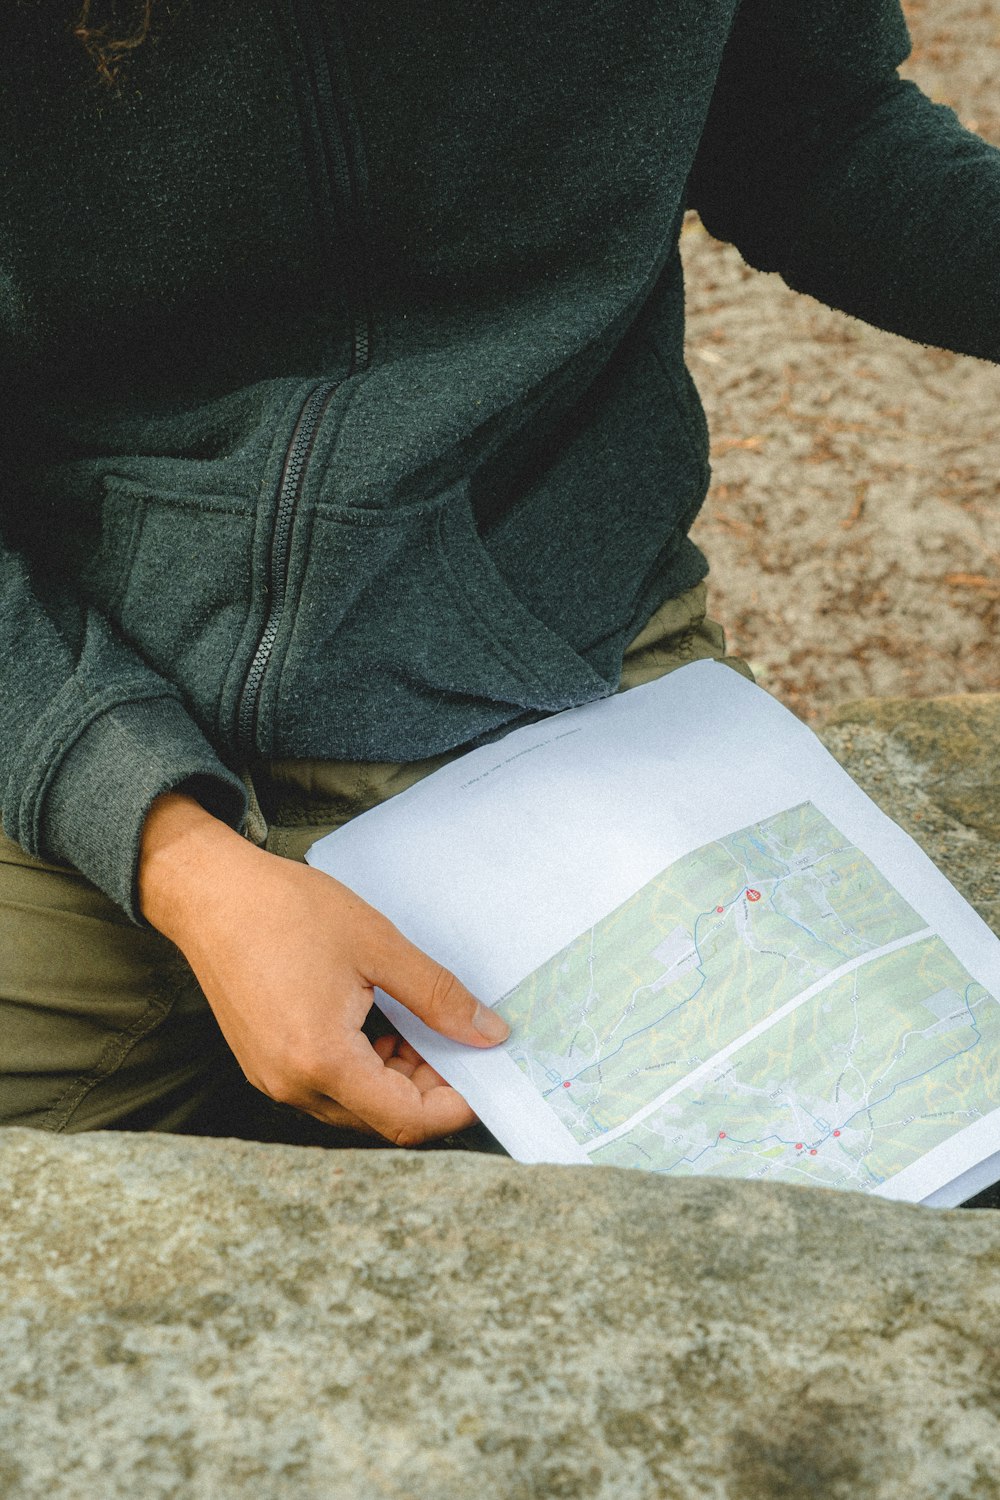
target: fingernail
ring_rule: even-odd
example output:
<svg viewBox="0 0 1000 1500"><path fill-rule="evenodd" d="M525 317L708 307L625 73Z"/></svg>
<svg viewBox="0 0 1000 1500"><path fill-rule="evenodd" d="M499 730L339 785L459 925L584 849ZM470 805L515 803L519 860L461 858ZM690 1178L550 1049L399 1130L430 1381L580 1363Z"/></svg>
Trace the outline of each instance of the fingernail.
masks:
<svg viewBox="0 0 1000 1500"><path fill-rule="evenodd" d="M484 1005L477 1003L476 1010L473 1017L473 1025L485 1038L494 1043L498 1043L507 1039L510 1034L510 1028L500 1015Z"/></svg>

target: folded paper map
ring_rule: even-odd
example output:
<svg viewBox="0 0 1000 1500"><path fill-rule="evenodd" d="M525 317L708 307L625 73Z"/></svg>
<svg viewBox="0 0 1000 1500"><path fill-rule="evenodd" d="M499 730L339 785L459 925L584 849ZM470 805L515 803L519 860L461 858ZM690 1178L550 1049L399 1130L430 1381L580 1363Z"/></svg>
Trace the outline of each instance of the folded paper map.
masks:
<svg viewBox="0 0 1000 1500"><path fill-rule="evenodd" d="M809 729L767 694L721 664L694 664L646 686L548 718L468 754L313 846L308 860L354 888L511 1022L510 1042L488 1053L442 1039L386 995L378 1001L400 1031L459 1089L510 1153L520 1159L605 1164L680 1176L699 1174L809 1183L953 1205L1000 1179L1000 942L916 845L865 796Z"/></svg>

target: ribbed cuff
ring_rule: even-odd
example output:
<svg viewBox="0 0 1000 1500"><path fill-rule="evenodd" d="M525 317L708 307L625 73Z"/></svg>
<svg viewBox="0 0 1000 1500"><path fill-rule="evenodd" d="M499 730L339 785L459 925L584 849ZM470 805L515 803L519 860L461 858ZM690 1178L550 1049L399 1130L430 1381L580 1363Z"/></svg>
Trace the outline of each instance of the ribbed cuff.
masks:
<svg viewBox="0 0 1000 1500"><path fill-rule="evenodd" d="M138 906L137 875L140 838L145 817L156 796L182 787L212 814L237 829L247 814L247 792L242 782L220 760L176 697L162 696L118 703L91 720L63 755L46 783L35 821L38 832L36 855L73 865L120 906L135 923L145 925Z"/></svg>

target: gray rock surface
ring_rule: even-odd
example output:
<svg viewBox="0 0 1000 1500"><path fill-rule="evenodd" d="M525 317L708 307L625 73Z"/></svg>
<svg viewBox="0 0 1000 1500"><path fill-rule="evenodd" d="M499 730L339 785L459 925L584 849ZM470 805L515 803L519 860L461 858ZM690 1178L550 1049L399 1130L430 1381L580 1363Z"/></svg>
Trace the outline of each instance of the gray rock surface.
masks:
<svg viewBox="0 0 1000 1500"><path fill-rule="evenodd" d="M11 1129L0 1134L0 1190L6 1207L0 1254L0 1495L111 1500L121 1497L356 1497L360 1500L551 1500L696 1500L990 1500L1000 1489L1000 1216L918 1209L820 1189L667 1180L617 1169L537 1168L460 1153L347 1152L123 1134L60 1138Z"/></svg>
<svg viewBox="0 0 1000 1500"><path fill-rule="evenodd" d="M845 705L831 714L821 735L826 744L869 795L923 847L990 926L1000 935L1000 694L963 694L929 699L867 699Z"/></svg>

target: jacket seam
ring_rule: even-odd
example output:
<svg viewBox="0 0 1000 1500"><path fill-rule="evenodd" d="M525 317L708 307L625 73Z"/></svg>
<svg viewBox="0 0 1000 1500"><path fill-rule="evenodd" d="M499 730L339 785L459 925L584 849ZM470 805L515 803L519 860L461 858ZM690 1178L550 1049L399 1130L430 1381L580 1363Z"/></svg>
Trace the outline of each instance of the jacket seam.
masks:
<svg viewBox="0 0 1000 1500"><path fill-rule="evenodd" d="M456 605L479 639L492 651L496 652L525 688L545 688L545 683L543 678L517 657L510 645L498 634L490 631L481 620L468 593L465 582L452 564L444 531L444 505L435 519L435 530L443 564L454 585ZM539 622L539 629L546 628Z"/></svg>
<svg viewBox="0 0 1000 1500"><path fill-rule="evenodd" d="M241 519L253 519L255 512L253 501L248 498L244 507L239 509L235 496L220 504L214 496L159 488L132 477L109 471L102 476L106 488L105 503L113 500L114 496L121 494L135 495L145 506L161 506L197 512L203 511L235 517Z"/></svg>

